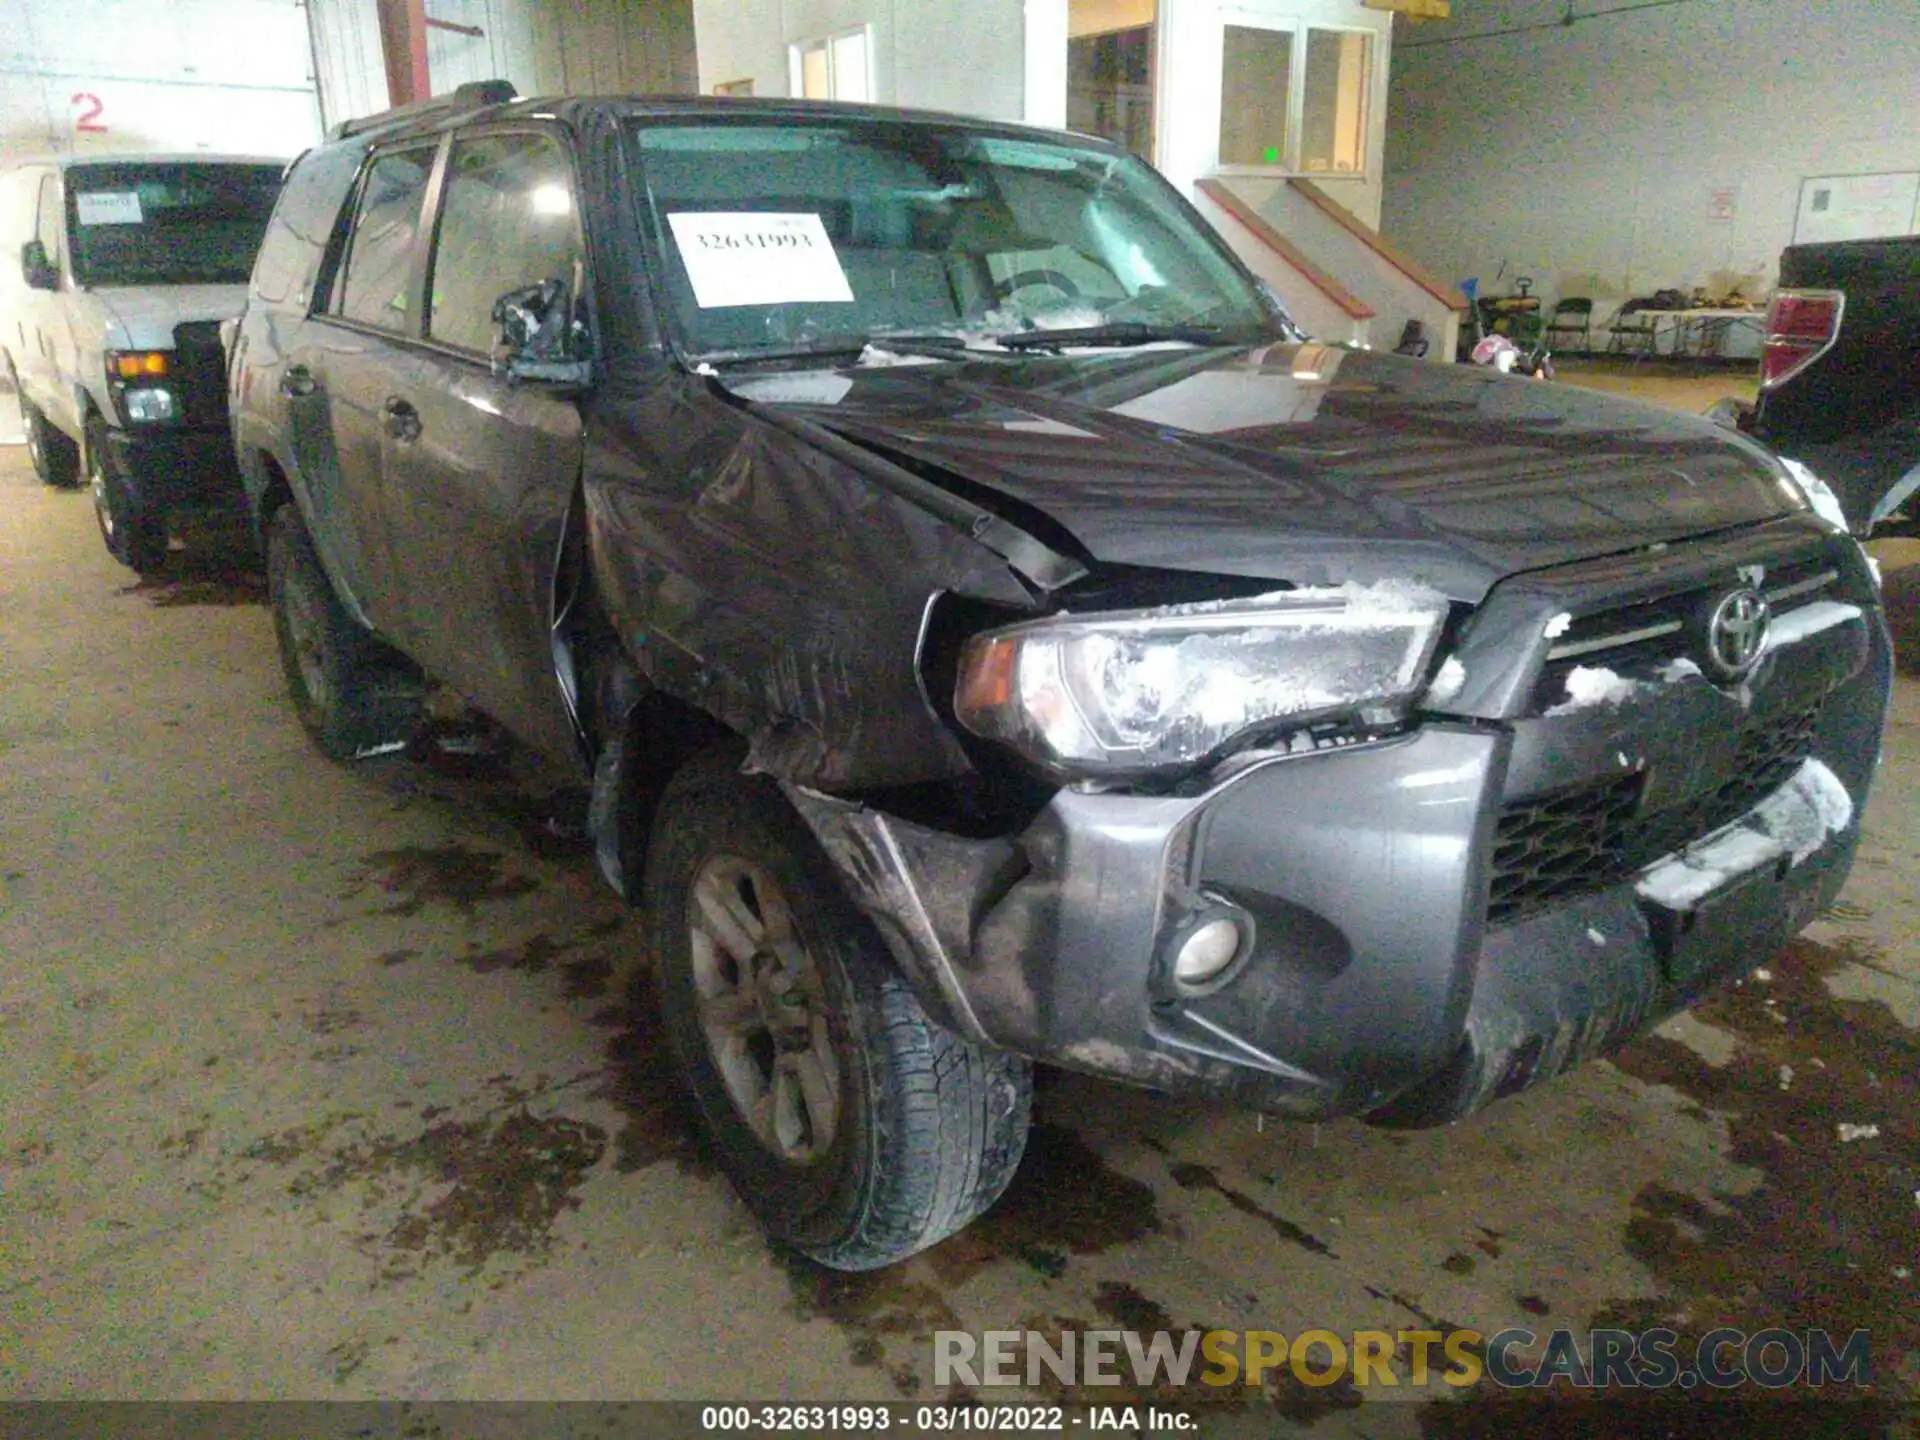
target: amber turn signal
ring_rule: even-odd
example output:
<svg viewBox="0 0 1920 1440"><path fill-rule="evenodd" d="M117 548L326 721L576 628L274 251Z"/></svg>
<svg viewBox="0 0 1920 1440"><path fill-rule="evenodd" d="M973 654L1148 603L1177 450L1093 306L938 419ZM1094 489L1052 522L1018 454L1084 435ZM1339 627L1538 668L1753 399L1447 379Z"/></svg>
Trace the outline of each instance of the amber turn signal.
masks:
<svg viewBox="0 0 1920 1440"><path fill-rule="evenodd" d="M169 354L165 351L146 351L142 352L112 352L109 357L109 365L112 373L121 379L128 380L165 375L169 368Z"/></svg>
<svg viewBox="0 0 1920 1440"><path fill-rule="evenodd" d="M978 638L969 644L965 653L956 694L956 707L961 714L983 715L1005 707L1013 700L1015 663L1018 650L1018 641L1011 637L997 637L983 641Z"/></svg>

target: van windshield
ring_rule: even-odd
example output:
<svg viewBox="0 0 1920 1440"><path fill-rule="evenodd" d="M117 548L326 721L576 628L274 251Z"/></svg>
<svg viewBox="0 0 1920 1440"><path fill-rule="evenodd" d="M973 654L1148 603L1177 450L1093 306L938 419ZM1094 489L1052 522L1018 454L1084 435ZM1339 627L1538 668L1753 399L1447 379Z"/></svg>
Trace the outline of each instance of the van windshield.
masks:
<svg viewBox="0 0 1920 1440"><path fill-rule="evenodd" d="M246 282L281 182L280 165L141 163L74 166L67 171L67 244L76 280L87 287Z"/></svg>
<svg viewBox="0 0 1920 1440"><path fill-rule="evenodd" d="M1131 156L1045 137L891 119L836 116L636 122L628 136L679 344L690 357L743 357L907 338L976 347L1046 343L1049 335L1079 335L1086 343L1245 342L1272 335L1285 321L1157 174Z"/></svg>

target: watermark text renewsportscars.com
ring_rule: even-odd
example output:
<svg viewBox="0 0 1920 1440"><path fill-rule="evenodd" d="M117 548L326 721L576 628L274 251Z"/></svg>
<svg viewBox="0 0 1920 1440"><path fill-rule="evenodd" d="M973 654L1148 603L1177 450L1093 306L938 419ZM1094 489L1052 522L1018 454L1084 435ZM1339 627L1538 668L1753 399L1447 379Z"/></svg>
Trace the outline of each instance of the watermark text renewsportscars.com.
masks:
<svg viewBox="0 0 1920 1440"><path fill-rule="evenodd" d="M1488 1335L1469 1329L1364 1330L1342 1333L1312 1328L1289 1335L1272 1330L1034 1332L1030 1331L934 1332L934 1385L1122 1387L1148 1389L1190 1386L1256 1388L1287 1375L1306 1386L1329 1386L1345 1380L1360 1388L1469 1387L1485 1380L1506 1388L1658 1389L1870 1385L1870 1337L1864 1329L1840 1336L1821 1329L1714 1330L1691 1342L1666 1328L1533 1331L1516 1327Z"/></svg>

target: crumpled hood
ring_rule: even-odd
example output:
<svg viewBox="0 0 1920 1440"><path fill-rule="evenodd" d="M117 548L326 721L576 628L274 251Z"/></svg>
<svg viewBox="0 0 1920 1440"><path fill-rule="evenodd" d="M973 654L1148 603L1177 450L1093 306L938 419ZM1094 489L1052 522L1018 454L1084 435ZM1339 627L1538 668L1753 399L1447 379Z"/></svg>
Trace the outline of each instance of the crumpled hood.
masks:
<svg viewBox="0 0 1920 1440"><path fill-rule="evenodd" d="M88 292L101 309L106 324L105 349L146 349L171 348L174 343L173 327L183 322L224 320L239 314L246 304L246 284L104 287Z"/></svg>
<svg viewBox="0 0 1920 1440"><path fill-rule="evenodd" d="M1398 577L1422 581L1471 604L1501 577L1766 520L1802 507L1761 450L1706 421L1573 387L1338 347L1290 344L1235 351L1158 349L1062 357L897 365L729 378L729 388L746 401L791 407L848 439L904 460L934 479L987 488L1045 513L1098 560L1317 585Z"/></svg>

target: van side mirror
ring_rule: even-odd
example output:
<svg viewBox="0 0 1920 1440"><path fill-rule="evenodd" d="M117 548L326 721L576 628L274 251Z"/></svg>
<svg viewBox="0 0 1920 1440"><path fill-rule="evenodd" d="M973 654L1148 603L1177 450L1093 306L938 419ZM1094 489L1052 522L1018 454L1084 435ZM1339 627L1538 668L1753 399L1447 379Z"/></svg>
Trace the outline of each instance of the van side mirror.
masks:
<svg viewBox="0 0 1920 1440"><path fill-rule="evenodd" d="M59 282L59 272L49 257L43 242L38 239L26 241L21 250L21 265L24 282L28 288L49 291L57 290Z"/></svg>
<svg viewBox="0 0 1920 1440"><path fill-rule="evenodd" d="M551 279L505 293L494 304L492 316L494 324L493 372L510 378L583 386L591 381L591 335L575 301L572 286L565 280Z"/></svg>

